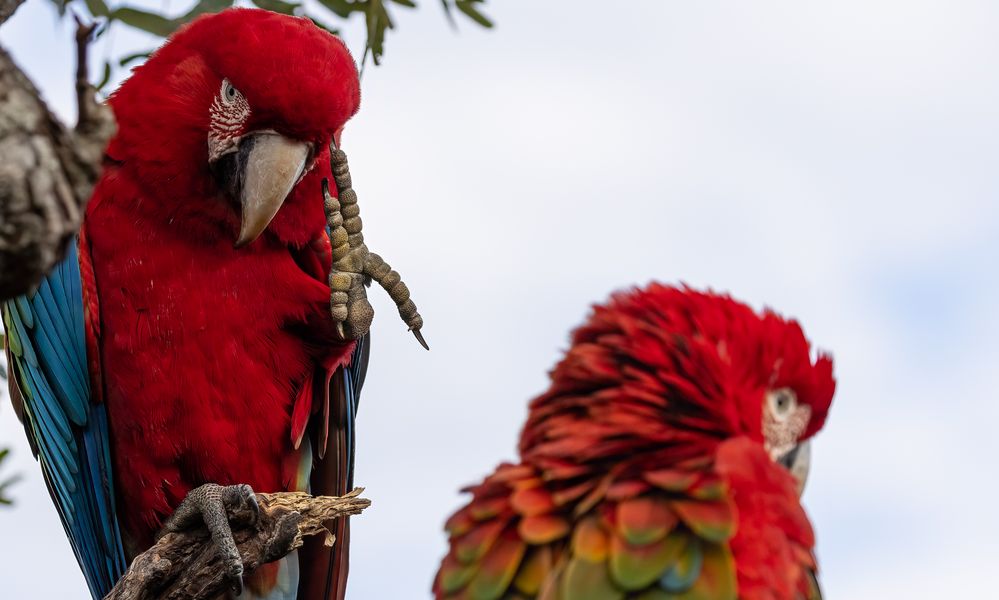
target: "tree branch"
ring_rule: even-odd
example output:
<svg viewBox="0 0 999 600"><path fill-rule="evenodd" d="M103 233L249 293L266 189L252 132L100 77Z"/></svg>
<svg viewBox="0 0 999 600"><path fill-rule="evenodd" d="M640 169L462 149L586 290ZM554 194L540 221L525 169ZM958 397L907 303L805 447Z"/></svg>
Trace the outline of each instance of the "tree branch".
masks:
<svg viewBox="0 0 999 600"><path fill-rule="evenodd" d="M207 530L202 528L189 532L167 534L151 548L134 559L126 573L104 600L212 600L219 597L228 587L222 560ZM322 496L315 497L299 492L256 494L262 512L255 526L248 525L252 513L248 510L232 516L233 535L243 561L245 571L249 573L261 565L281 558L302 545L304 537L322 534L326 536L326 545L332 545L334 540L327 523L336 518L358 514L370 505L370 501L358 496L364 490L359 488L342 497Z"/></svg>
<svg viewBox="0 0 999 600"><path fill-rule="evenodd" d="M69 132L50 111L41 99L37 90L4 49L0 47L0 301L31 290L63 255L80 226L86 202L99 175L104 150L114 130L114 123L110 108L97 102L95 89L84 81L77 86L82 116L75 131ZM90 32L88 27L81 24L78 31L78 73L86 74L86 49ZM22 0L0 0L0 24L12 14Z"/></svg>
<svg viewBox="0 0 999 600"><path fill-rule="evenodd" d="M24 0L0 0L0 24L2 24L8 20L14 13L21 4L23 4Z"/></svg>

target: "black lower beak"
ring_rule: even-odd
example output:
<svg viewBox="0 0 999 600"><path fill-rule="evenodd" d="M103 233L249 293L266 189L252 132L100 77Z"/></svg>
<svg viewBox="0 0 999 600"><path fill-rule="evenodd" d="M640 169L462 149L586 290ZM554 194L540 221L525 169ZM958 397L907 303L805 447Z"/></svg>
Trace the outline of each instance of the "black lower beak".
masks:
<svg viewBox="0 0 999 600"><path fill-rule="evenodd" d="M241 205L241 230L234 246L241 247L255 240L266 228L283 204L288 195L303 174L311 153L310 144L293 140L273 132L261 132L245 136L235 151L222 156L212 163L211 168L220 186L227 194Z"/></svg>
<svg viewBox="0 0 999 600"><path fill-rule="evenodd" d="M209 165L219 187L230 197L234 200L239 200L243 184L242 180L249 155L255 143L255 136L249 136L240 143L235 150L223 155Z"/></svg>
<svg viewBox="0 0 999 600"><path fill-rule="evenodd" d="M785 467L794 477L798 485L798 494L801 495L805 486L810 468L810 441L808 440L799 443L786 453L778 458L777 462Z"/></svg>

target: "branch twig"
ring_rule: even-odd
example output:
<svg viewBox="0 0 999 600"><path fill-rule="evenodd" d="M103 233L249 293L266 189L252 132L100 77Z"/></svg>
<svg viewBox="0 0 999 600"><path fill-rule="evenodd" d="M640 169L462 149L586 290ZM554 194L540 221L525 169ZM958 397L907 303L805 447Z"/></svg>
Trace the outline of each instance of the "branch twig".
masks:
<svg viewBox="0 0 999 600"><path fill-rule="evenodd" d="M126 573L104 600L214 600L227 589L228 584L221 558L207 530L202 528L189 532L167 534L151 548L134 559ZM303 544L303 537L324 534L328 546L333 544L333 536L327 525L334 519L358 514L370 505L370 501L358 496L364 490L359 488L342 497L322 496L315 497L299 492L257 494L262 514L255 526L248 526L251 516L249 510L232 516L233 534L247 573L266 563L278 560Z"/></svg>
<svg viewBox="0 0 999 600"><path fill-rule="evenodd" d="M90 81L88 61L88 50L93 34L97 27L97 22L86 23L74 14L77 27L75 35L77 66L75 87L77 96L78 118L74 133L76 144L75 151L87 164L96 167L88 175L88 179L95 180L100 174L99 167L102 161L107 143L115 129L113 115L108 105L97 100L97 90Z"/></svg>
<svg viewBox="0 0 999 600"><path fill-rule="evenodd" d="M14 13L17 9L25 0L0 0L0 24L6 22Z"/></svg>

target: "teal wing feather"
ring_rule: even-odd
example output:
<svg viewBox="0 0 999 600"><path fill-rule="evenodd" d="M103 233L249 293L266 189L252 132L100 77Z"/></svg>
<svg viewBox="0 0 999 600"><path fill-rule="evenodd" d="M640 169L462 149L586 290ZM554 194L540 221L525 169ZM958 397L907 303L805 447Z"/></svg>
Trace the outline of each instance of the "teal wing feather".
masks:
<svg viewBox="0 0 999 600"><path fill-rule="evenodd" d="M94 599L103 598L125 570L126 565L115 506L107 413L104 404L94 402L88 368L84 301L79 249L73 243L63 260L35 291L3 303L2 311L7 338L11 391L33 448L41 465L45 480Z"/></svg>

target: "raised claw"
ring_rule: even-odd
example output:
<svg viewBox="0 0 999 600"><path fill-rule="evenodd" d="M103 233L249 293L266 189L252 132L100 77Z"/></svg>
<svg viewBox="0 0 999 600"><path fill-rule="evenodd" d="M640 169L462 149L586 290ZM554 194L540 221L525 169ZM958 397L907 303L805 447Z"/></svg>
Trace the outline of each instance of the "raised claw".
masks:
<svg viewBox="0 0 999 600"><path fill-rule="evenodd" d="M203 523L210 533L225 566L227 578L234 593L238 596L243 592L243 564L228 521L233 513L249 511L251 524L255 524L260 517L260 508L254 492L250 486L245 484L225 486L209 483L191 490L164 525L156 537L157 539L169 533L187 530Z"/></svg>
<svg viewBox="0 0 999 600"><path fill-rule="evenodd" d="M342 339L359 339L368 333L373 316L373 310L367 298L365 288L372 280L378 282L395 303L401 317L421 345L429 351L428 345L420 332L423 320L411 298L409 290L399 274L391 268L383 258L369 250L364 242L356 192L352 188L352 182L345 153L331 141L330 148L331 169L337 188L339 197L332 196L328 180L322 180L322 191L332 254L332 263L329 277L331 314Z"/></svg>
<svg viewBox="0 0 999 600"><path fill-rule="evenodd" d="M359 339L368 332L373 312L367 300L365 286L366 277L362 274L359 265L363 265L367 252L362 239L349 233L344 221L343 206L338 198L331 196L328 180L322 179L322 189L332 254L332 264L328 279L330 290L330 311L336 326L338 335L343 339ZM352 208L352 214L357 212L356 203L346 208Z"/></svg>

